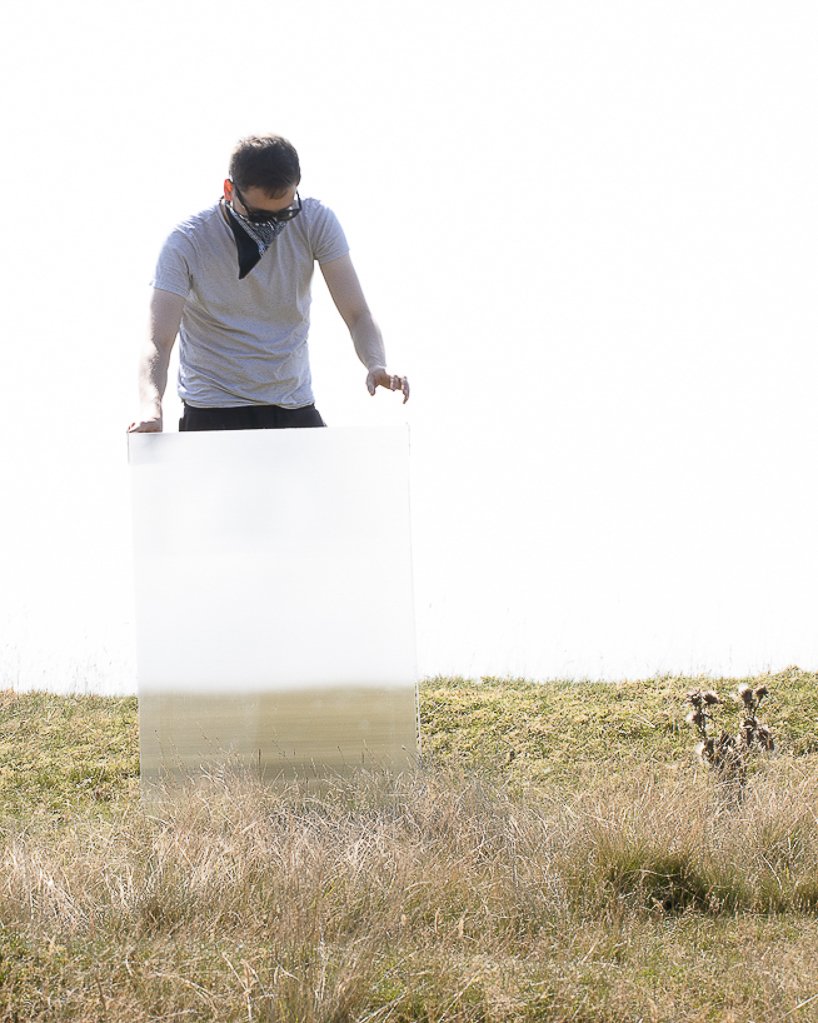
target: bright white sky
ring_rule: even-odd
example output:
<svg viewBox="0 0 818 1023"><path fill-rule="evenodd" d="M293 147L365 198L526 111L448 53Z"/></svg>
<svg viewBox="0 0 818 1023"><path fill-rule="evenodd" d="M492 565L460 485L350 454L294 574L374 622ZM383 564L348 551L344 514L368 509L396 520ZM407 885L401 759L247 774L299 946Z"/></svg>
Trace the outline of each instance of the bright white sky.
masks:
<svg viewBox="0 0 818 1023"><path fill-rule="evenodd" d="M130 518L124 427L134 412L135 366L155 255L172 224L217 199L233 141L250 131L279 130L300 149L303 189L334 207L344 225L367 296L385 335L392 369L410 376L414 396L405 408L390 394L370 400L343 326L317 280L312 354L317 405L332 426L410 423L419 666L422 675L439 673L618 678L667 671L743 672L794 663L818 668L814 582L816 571L815 439L818 434L816 312L818 8L807 2L600 0L504 3L306 0L295 7L242 0L228 7L177 0L83 0L75 6L50 1L16 6L0 42L5 114L3 285L0 391L3 411L0 685L132 689Z"/></svg>

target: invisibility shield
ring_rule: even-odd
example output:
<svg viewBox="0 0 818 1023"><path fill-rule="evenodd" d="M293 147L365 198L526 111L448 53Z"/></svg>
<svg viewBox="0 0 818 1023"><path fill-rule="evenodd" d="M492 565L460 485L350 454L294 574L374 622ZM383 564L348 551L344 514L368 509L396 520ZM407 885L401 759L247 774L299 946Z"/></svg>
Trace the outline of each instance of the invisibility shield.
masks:
<svg viewBox="0 0 818 1023"><path fill-rule="evenodd" d="M135 550L137 658L142 781L192 772L228 761L258 769L266 777L311 776L348 771L357 766L404 768L412 763L418 750L415 651L408 486L408 431L402 430L306 429L129 435Z"/></svg>

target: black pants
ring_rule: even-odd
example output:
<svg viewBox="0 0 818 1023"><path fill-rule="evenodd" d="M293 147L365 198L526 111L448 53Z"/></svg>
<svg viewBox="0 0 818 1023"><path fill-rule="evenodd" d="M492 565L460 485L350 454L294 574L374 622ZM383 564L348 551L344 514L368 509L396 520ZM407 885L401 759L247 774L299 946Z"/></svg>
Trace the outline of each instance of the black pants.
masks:
<svg viewBox="0 0 818 1023"><path fill-rule="evenodd" d="M179 422L179 432L226 430L298 428L309 427L326 427L326 424L313 404L295 409L289 409L274 405L261 405L224 408L197 408L185 404L183 415Z"/></svg>

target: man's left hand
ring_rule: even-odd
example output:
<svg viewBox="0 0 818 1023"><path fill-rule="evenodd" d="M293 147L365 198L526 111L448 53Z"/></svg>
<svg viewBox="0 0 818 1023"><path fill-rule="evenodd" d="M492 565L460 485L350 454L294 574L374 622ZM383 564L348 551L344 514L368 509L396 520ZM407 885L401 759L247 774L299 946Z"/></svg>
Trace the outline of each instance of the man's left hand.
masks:
<svg viewBox="0 0 818 1023"><path fill-rule="evenodd" d="M410 392L408 378L395 375L388 373L385 368L379 367L369 371L367 378L366 385L370 395L374 395L378 386L394 391L401 391L403 395L403 403L409 400Z"/></svg>

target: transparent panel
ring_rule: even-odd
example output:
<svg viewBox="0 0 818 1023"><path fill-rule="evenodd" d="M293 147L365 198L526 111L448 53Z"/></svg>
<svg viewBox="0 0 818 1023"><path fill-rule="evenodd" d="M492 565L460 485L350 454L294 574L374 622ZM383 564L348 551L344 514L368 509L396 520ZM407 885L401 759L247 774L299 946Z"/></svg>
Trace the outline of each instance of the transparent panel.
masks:
<svg viewBox="0 0 818 1023"><path fill-rule="evenodd" d="M231 762L260 770L265 777L322 776L362 765L402 769L412 763L417 753L416 661L412 589L408 482L408 430L307 429L129 435L133 503L141 766L143 782Z"/></svg>

